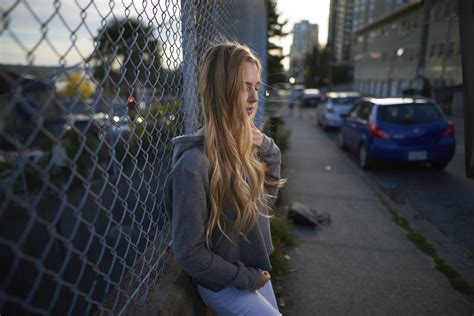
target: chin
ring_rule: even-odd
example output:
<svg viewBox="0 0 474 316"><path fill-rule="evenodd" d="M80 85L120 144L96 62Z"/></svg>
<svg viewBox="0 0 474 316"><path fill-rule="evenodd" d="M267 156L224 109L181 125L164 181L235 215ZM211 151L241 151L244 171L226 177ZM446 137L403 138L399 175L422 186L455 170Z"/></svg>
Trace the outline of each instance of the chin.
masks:
<svg viewBox="0 0 474 316"><path fill-rule="evenodd" d="M248 117L253 120L256 115L257 110L256 106L249 115L248 111L247 113Z"/></svg>

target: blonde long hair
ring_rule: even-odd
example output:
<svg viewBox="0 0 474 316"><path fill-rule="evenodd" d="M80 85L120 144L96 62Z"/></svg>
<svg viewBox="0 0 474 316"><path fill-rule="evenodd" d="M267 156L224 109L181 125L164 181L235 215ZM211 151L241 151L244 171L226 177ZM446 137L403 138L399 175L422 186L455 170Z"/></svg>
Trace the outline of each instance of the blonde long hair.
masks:
<svg viewBox="0 0 474 316"><path fill-rule="evenodd" d="M205 151L212 167L209 190L210 210L210 215L206 230L206 243L210 247L212 231L217 227L226 236L223 226L223 218L224 200L235 210L234 229L245 236L255 224L261 209L268 208L268 197L265 193L264 184L278 185L279 181L275 182L265 179L266 165L257 158L257 150L252 144L251 132L252 122L245 110L244 104L240 104L241 100L241 92L244 88L244 82L242 66L244 62L250 62L255 64L261 73L261 63L248 47L240 44L226 41L212 46L207 50L203 56L200 69L199 82L204 119Z"/></svg>

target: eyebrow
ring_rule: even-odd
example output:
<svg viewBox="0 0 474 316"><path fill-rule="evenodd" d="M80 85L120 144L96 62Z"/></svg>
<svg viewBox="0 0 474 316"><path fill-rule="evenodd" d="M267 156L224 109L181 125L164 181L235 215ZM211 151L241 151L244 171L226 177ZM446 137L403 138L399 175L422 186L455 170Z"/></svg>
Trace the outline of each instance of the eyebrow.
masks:
<svg viewBox="0 0 474 316"><path fill-rule="evenodd" d="M256 84L256 86L260 86L261 85L261 81L258 81ZM246 85L252 85L250 86L254 85L250 82L245 82Z"/></svg>

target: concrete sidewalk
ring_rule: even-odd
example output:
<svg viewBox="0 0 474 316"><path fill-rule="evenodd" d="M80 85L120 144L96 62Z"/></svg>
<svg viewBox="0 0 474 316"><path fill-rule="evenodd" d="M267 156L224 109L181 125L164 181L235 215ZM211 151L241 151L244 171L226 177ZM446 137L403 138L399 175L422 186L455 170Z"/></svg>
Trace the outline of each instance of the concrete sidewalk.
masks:
<svg viewBox="0 0 474 316"><path fill-rule="evenodd" d="M288 162L285 175L288 179L289 198L303 203L321 213L329 213L333 222L328 226L315 230L296 227L295 231L297 244L289 253L293 270L283 281L282 301L286 305L280 309L286 315L474 315L474 305L472 300L452 288L444 275L435 270L433 261L407 240L405 231L392 221L391 215L380 199L380 193L370 183L351 159L341 152L334 143L311 122L296 115L285 118L285 125L291 132L287 157Z"/></svg>

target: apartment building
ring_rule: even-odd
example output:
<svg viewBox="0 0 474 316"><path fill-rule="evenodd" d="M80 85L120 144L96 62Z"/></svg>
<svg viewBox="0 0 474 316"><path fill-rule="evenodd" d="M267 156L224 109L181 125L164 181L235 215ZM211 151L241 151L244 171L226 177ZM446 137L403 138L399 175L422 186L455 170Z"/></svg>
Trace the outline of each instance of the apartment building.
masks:
<svg viewBox="0 0 474 316"><path fill-rule="evenodd" d="M303 66L304 60L305 55L311 52L314 47L318 45L319 32L319 28L317 24L312 24L305 20L294 24L292 34L293 32L293 40L292 44L290 48L290 74L298 79L302 79L304 75L301 70Z"/></svg>
<svg viewBox="0 0 474 316"><path fill-rule="evenodd" d="M354 61L355 67L354 74L355 88L365 94L381 97L401 95L405 89L416 88L420 76L427 79L433 89L438 89L462 84L461 52L460 45L456 2L449 0L432 0L425 7L425 1L420 1L409 3L386 15L360 28L355 32L356 42ZM427 27L423 27L426 21Z"/></svg>

